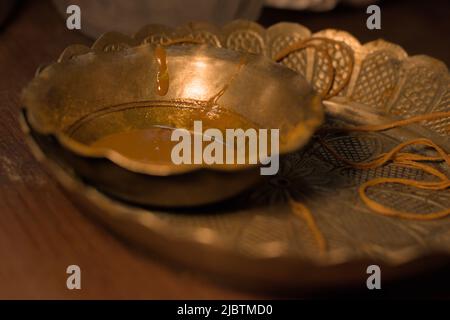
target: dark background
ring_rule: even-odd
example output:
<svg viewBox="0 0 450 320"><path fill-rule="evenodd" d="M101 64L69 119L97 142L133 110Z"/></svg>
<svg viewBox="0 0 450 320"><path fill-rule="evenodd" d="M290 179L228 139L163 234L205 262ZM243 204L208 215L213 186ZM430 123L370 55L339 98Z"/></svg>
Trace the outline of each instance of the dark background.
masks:
<svg viewBox="0 0 450 320"><path fill-rule="evenodd" d="M66 30L64 21L48 0L28 0L20 3L0 30L0 298L144 298L155 299L188 298L233 299L271 297L263 293L244 292L237 289L220 286L191 272L170 266L125 244L102 227L83 215L29 153L18 125L17 118L20 106L20 91L32 77L37 67L42 63L52 62L67 45L75 43L91 44L92 40L75 31ZM270 9L264 9L258 22L266 26L282 21L291 21L303 24L314 32L326 28L342 29L351 33L363 43L380 38L399 44L410 54L427 54L450 64L450 0L437 1L386 0L379 2L382 14L382 30L372 30L366 28L367 15L364 8L338 6L334 11L320 13ZM407 297L450 298L450 267L429 274L419 275L415 278L384 284L382 292L370 292L363 288L332 292L298 292L297 297ZM65 268L71 264L79 264L82 270L83 289L79 291L70 291L65 288L66 277Z"/></svg>

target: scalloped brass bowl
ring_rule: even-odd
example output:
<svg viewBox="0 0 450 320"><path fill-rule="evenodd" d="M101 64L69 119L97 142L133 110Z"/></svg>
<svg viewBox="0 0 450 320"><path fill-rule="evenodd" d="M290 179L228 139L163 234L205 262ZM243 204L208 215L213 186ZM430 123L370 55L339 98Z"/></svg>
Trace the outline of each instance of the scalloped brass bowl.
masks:
<svg viewBox="0 0 450 320"><path fill-rule="evenodd" d="M113 150L93 147L92 142L111 134L149 128L155 126L186 127L193 121L192 110L210 107L207 101L227 86L217 103L221 108L239 116L231 128L242 128L244 122L255 124L259 128L280 129L280 154L291 152L303 146L321 123L323 116L321 100L303 78L292 70L277 64L260 55L244 54L229 50L198 45L175 45L166 48L170 80L169 92L163 96L158 95L156 88L158 66L153 46L146 44L119 51L109 52L86 53L51 65L42 70L23 92L27 120L35 135L53 138L40 140L53 142L52 151L72 166L76 173L105 192L135 203L162 206L191 206L215 202L233 196L256 183L260 178L259 165L212 165L180 166L142 162L124 156ZM222 129L226 125L219 119L211 121L207 126ZM244 55L246 64L239 69Z"/></svg>

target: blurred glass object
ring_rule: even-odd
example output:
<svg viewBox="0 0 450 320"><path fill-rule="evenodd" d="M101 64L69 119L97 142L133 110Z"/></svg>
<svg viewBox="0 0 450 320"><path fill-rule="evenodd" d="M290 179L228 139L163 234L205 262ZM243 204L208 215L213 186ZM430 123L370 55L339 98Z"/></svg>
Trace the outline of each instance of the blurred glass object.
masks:
<svg viewBox="0 0 450 320"><path fill-rule="evenodd" d="M108 31L118 31L127 34L132 34L144 25L151 24L163 24L176 27L192 21L207 21L218 25L222 25L235 19L243 19L256 20L261 10L264 0L132 0L52 0L63 16L67 18L66 10L69 5L78 5L81 10L81 31L86 34L92 37L98 37L99 35Z"/></svg>
<svg viewBox="0 0 450 320"><path fill-rule="evenodd" d="M377 0L266 0L265 3L269 6L286 9L307 10L320 11L324 11L331 10L340 2L356 6L365 6L377 2Z"/></svg>

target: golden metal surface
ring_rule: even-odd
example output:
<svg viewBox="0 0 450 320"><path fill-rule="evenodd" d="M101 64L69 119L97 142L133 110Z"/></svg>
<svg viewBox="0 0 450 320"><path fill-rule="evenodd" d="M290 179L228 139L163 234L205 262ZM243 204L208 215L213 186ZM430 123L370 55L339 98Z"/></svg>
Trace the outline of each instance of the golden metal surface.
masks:
<svg viewBox="0 0 450 320"><path fill-rule="evenodd" d="M32 128L41 134L53 135L71 156L67 158L80 175L99 186L104 190L121 198L143 204L167 206L182 206L203 204L222 200L243 191L259 180L259 165L223 165L177 166L146 163L127 158L112 150L95 148L89 145L100 138L114 133L138 129L146 129L156 125L187 128L193 125L192 109L211 108L210 102L240 116L232 125L210 120L210 126L218 129L235 128L246 128L245 119L261 128L280 129L280 154L296 150L303 146L322 122L323 114L321 101L306 81L296 73L271 61L263 56L238 53L234 51L197 45L181 45L166 47L170 81L168 92L162 97L155 89L159 68L155 55L155 47L147 44L117 51L86 53L67 60L63 58L42 70L24 91L23 99ZM95 43L94 48L106 40L106 36ZM241 67L241 59L245 54L245 66ZM63 55L75 50L67 49Z"/></svg>
<svg viewBox="0 0 450 320"><path fill-rule="evenodd" d="M88 52L104 52L119 51L142 43L163 44L179 38L191 38L197 41L202 41L211 46L220 47L243 52L261 54L273 59L290 45L302 40L308 45L304 50L293 53L280 62L303 75L319 93L330 96L339 96L350 102L357 102L367 105L377 112L395 116L413 115L448 110L450 97L449 86L450 81L447 66L440 61L428 56L409 56L400 46L380 39L362 45L350 34L341 30L327 29L314 33L300 24L284 22L276 24L266 29L256 23L242 20L237 20L221 28L205 23L193 23L177 28L160 25L151 25L144 27L132 37L113 32L105 34L97 40L91 48L80 45L69 46L59 57L60 62ZM443 119L425 123L425 126L442 135L449 135L450 119ZM330 59L334 71L330 72Z"/></svg>
<svg viewBox="0 0 450 320"><path fill-rule="evenodd" d="M357 186L374 177L394 177L425 180L433 178L423 172L390 164L380 168L366 170L354 169L336 160L314 139L302 150L283 157L279 174L229 202L204 208L179 211L169 210L154 210L130 206L105 195L75 174L53 142L28 130L24 119L23 123L34 154L47 163L60 182L77 196L79 203L85 203L91 212L121 235L159 254L197 269L211 272L244 285L267 289L293 289L366 281L365 266L374 263L381 265L385 279L407 275L432 266L450 256L450 218L433 221L410 221L376 215L363 205L357 194ZM299 24L281 23L266 29L252 22L236 21L220 29L205 24L193 24L177 29L160 26L145 27L132 38L107 36L97 41L93 49L79 48L80 52L126 48L142 42L160 43L188 35L205 41L212 45L240 51L258 53L273 58L294 42L302 40L310 44L303 49L280 61L303 75L326 100L327 125L385 123L401 117L439 111L448 111L450 107L450 77L446 66L441 62L426 56L409 57L400 46L380 40L362 45L348 33L336 30L325 30L314 34ZM353 161L364 161L390 149L400 142L419 137L428 137L450 152L449 118L377 133L330 134L324 138L344 158ZM450 190L438 191L417 190L406 186L395 185L372 189L370 196L379 202L411 212L431 212L448 207L450 200ZM286 202L288 194L294 194L306 202L329 244L329 250L323 255L318 252L316 244L304 221L293 215ZM61 59L69 59L77 50L69 48ZM450 175L450 169L443 165L441 169Z"/></svg>

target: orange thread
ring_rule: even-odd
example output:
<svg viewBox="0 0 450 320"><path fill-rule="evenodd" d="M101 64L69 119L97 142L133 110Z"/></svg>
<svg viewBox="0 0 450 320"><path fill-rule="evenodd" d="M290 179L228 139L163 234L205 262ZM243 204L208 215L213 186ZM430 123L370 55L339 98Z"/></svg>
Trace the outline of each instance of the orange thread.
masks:
<svg viewBox="0 0 450 320"><path fill-rule="evenodd" d="M294 52L304 50L310 48L314 49L321 52L327 57L329 72L329 76L331 79L322 93L318 93L324 98L330 98L329 92L332 88L336 73L336 71L332 63L332 59L326 50L323 49L316 45L312 44L307 41L302 40L292 44L274 56L273 61L279 62Z"/></svg>
<svg viewBox="0 0 450 320"><path fill-rule="evenodd" d="M450 111L445 112L437 112L421 115L415 116L385 124L365 125L355 127L345 128L342 129L346 130L364 132L383 131L397 127L405 126L410 124L417 123L423 121L440 119L445 118L450 118Z"/></svg>
<svg viewBox="0 0 450 320"><path fill-rule="evenodd" d="M327 244L326 240L324 236L320 230L311 212L305 205L300 202L293 200L290 196L289 202L292 212L301 218L305 221L315 240L321 253L325 252L327 249Z"/></svg>
<svg viewBox="0 0 450 320"><path fill-rule="evenodd" d="M317 136L319 143L336 159L352 167L359 169L371 169L380 167L390 162L397 165L422 170L438 179L435 181L420 181L402 178L376 178L368 181L359 186L358 192L359 196L366 206L376 213L381 215L411 220L426 221L440 219L450 215L450 208L436 212L424 214L407 212L394 209L383 205L370 198L367 194L367 190L371 187L383 184L390 183L405 185L425 190L444 190L450 187L450 180L447 175L435 168L422 162L444 162L450 167L450 155L442 148L429 139L425 138L419 138L403 142L398 145L388 152L379 155L367 162L355 162L348 160L342 156L324 140L321 136ZM340 130L359 132L382 131L426 120L450 117L450 112L437 112L431 114L416 116L386 124L361 126L344 128L333 128L329 131ZM316 223L310 210L303 204L290 198L289 201L293 213L305 220L307 225L314 237L320 250L322 253L327 250L327 243L325 238ZM432 156L423 155L409 152L401 152L407 147L421 145L431 148L436 151L438 155Z"/></svg>
<svg viewBox="0 0 450 320"><path fill-rule="evenodd" d="M440 162L445 161L450 167L450 156L440 147L430 140L425 138L415 139L401 143L388 152L377 156L373 160L363 163L350 161L339 155L322 137L318 136L319 143L330 152L333 157L352 167L359 169L370 169L380 167L390 161L397 165L415 168L423 171L436 177L440 181L418 181L409 179L397 178L376 178L363 183L359 188L358 193L364 203L375 212L382 215L413 220L431 220L443 218L450 215L450 208L440 211L428 214L419 214L401 211L387 207L369 198L366 192L368 188L378 185L389 183L394 183L411 186L421 189L432 190L444 190L450 187L450 180L445 174L431 166L421 163L422 161L431 162ZM365 125L354 127L338 128L328 129L324 131L379 132L420 122L446 118L450 118L450 111L446 112L437 112L423 115L415 116L385 124ZM326 250L326 241L316 224L311 213L307 207L300 203L290 199L291 209L298 215L304 218L307 224L314 236L321 250ZM288 46L275 55L274 60L278 62L285 58L295 51L302 50L315 45L308 45L306 40L302 40ZM409 152L401 152L405 147L415 145L424 145L433 149L440 155L438 156L426 156ZM450 125L445 129L450 132ZM330 97L327 92L324 97Z"/></svg>

